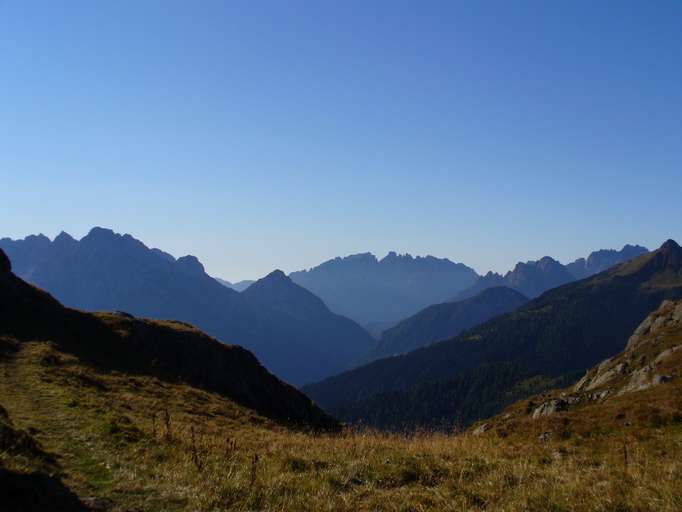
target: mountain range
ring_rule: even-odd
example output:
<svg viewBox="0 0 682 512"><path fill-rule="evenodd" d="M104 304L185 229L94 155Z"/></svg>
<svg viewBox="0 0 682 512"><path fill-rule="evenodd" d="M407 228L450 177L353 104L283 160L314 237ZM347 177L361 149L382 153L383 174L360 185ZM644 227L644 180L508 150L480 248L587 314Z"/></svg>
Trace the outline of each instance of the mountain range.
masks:
<svg viewBox="0 0 682 512"><path fill-rule="evenodd" d="M344 421L361 422L383 428L465 424L496 413L514 401L544 390L571 382L592 365L619 352L636 326L665 299L682 298L682 248L670 239L656 251L644 254L591 277L550 290L513 312L496 317L453 338L404 355L383 359L306 387L304 391L326 410Z"/></svg>
<svg viewBox="0 0 682 512"><path fill-rule="evenodd" d="M129 235L119 235L108 229L94 228L79 241L63 232L52 241L43 235L29 236L22 240L1 239L0 246L8 255L18 276L53 294L59 301L70 307L91 311L123 311L134 315L162 319L175 319L193 324L226 343L239 344L252 351L267 368L281 378L296 385L314 381L347 369L376 343L365 330L351 320L330 312L323 302L308 291L294 283L281 272L274 272L253 284L241 293L224 286L208 275L196 256L184 256L178 259L158 249L151 249Z"/></svg>
<svg viewBox="0 0 682 512"><path fill-rule="evenodd" d="M514 289L530 298L534 298L548 290L576 280L583 279L603 271L617 264L648 252L647 248L640 246L627 244L619 251L613 249L594 251L586 258L580 258L565 266L548 255L536 261L518 262L515 268L504 275L492 272L480 277L472 286L455 295L453 300L460 300L472 297L476 295L487 288L498 286L506 286Z"/></svg>
<svg viewBox="0 0 682 512"><path fill-rule="evenodd" d="M512 311L528 300L518 289L534 297L551 288L589 276L648 251L644 247L627 245L621 250L603 250L592 252L587 259L581 258L566 266L549 257L544 257L537 261L520 262L504 276L498 274L490 273L478 279L474 285L460 293L455 300L430 306L403 321L386 326L379 334L372 334L380 341L366 360L376 359L410 351L456 335L463 331L498 315Z"/></svg>
<svg viewBox="0 0 682 512"><path fill-rule="evenodd" d="M396 322L413 314L426 306L444 301L473 284L478 277L475 271L463 264L429 256L424 257L398 254L391 252L379 260L371 252L335 258L310 269L290 273L290 279L319 296L332 311L351 318L362 325L383 322Z"/></svg>

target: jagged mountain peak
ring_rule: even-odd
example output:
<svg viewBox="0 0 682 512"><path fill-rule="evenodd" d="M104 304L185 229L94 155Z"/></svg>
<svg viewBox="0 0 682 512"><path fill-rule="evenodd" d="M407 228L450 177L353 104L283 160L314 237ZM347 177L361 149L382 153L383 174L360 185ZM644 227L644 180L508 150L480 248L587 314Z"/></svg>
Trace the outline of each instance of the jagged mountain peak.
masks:
<svg viewBox="0 0 682 512"><path fill-rule="evenodd" d="M429 256L415 256L391 251L379 261L371 252L335 258L310 269L291 273L291 279L320 297L332 311L349 317L362 324L387 323L395 322L414 314L429 305L448 300L455 293L472 285L478 277L474 270L460 263L455 263L448 259Z"/></svg>
<svg viewBox="0 0 682 512"><path fill-rule="evenodd" d="M42 233L36 235L29 235L25 237L24 241L30 244L46 246L51 243L50 239Z"/></svg>

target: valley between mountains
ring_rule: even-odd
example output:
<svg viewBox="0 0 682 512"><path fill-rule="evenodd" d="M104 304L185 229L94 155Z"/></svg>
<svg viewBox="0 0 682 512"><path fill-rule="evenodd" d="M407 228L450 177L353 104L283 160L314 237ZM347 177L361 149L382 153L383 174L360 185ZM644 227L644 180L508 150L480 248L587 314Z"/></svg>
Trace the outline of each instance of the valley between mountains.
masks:
<svg viewBox="0 0 682 512"><path fill-rule="evenodd" d="M656 250L635 256L600 272L530 297L510 286L493 286L470 298L430 306L399 323L367 350L347 359L349 365L362 364L362 358L378 359L299 390L272 373L248 349L216 339L184 320L143 318L126 310L88 312L63 305L53 295L20 278L11 258L0 252L0 498L9 510L122 511L213 510L511 510L650 510L675 511L682 505L682 302L682 249L671 239ZM277 272L236 293L216 281L215 296L234 299L232 325L238 325L240 307L263 316L273 339L297 339L300 326L336 318L321 300ZM165 283L209 282L195 262L167 258L125 239L132 253L114 251L112 261L142 253L151 258L140 292L159 293L149 286L152 270L164 260ZM55 281L55 266L32 253L34 266L18 267L24 275L50 283L64 297L86 301L94 291L74 273ZM132 302L122 275L106 285ZM95 267L78 269L92 277L107 254L98 250ZM311 329L303 332L324 347L328 338ZM340 317L342 327L364 330L351 320ZM58 268L71 269L66 256Z"/></svg>

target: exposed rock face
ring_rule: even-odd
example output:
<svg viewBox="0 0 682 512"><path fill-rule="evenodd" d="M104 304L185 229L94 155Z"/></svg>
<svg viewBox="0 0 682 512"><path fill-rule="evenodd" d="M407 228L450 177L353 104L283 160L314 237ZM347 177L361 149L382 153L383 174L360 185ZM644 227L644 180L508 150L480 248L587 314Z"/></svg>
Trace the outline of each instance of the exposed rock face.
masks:
<svg viewBox="0 0 682 512"><path fill-rule="evenodd" d="M589 391L600 387L617 377L626 373L628 369L628 362L626 361L604 370L600 373L584 387L585 391Z"/></svg>
<svg viewBox="0 0 682 512"><path fill-rule="evenodd" d="M629 339L625 350L635 350L642 342L646 342L649 337L658 333L669 326L679 326L682 322L682 302L676 303L669 301L664 301L659 309L647 317L640 325Z"/></svg>
<svg viewBox="0 0 682 512"><path fill-rule="evenodd" d="M607 359L591 370L573 386L570 393L563 393L560 398L549 398L533 409L531 414L533 419L554 415L558 412L565 411L575 404L599 402L610 397L643 390L669 382L678 376L682 361L674 361L682 352L677 353L682 347L682 300L677 303L665 300L660 308L648 316L635 331L629 340L626 348L620 355ZM673 360L672 368L667 364Z"/></svg>
<svg viewBox="0 0 682 512"><path fill-rule="evenodd" d="M534 419L538 418L542 416L548 416L553 414L559 411L566 410L568 406L568 402L564 400L560 399L555 399L549 401L542 404L533 411L532 416Z"/></svg>
<svg viewBox="0 0 682 512"><path fill-rule="evenodd" d="M679 376L682 360L678 360L682 350L682 301L674 302L665 300L660 308L648 316L639 326L630 338L624 351L615 357L607 359L591 370L573 386L571 393L560 398L548 399L533 410L532 417L535 419L562 411L579 402L596 402L627 393L645 390L649 388L667 383Z"/></svg>
<svg viewBox="0 0 682 512"><path fill-rule="evenodd" d="M574 387L575 391L588 391L609 385L618 394L644 390L671 381L677 374L666 373L666 364L682 346L682 302L664 301L659 309L648 316L635 331L628 341L625 351L617 357L604 361L594 370L589 371Z"/></svg>

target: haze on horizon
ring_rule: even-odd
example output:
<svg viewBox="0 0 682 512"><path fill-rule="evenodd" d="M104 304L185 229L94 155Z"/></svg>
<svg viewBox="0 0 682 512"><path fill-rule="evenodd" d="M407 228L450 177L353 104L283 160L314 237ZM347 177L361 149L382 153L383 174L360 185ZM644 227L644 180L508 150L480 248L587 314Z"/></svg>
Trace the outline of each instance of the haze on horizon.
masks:
<svg viewBox="0 0 682 512"><path fill-rule="evenodd" d="M65 2L7 0L0 3L0 57L3 63L0 109L0 237L20 238L40 231L53 238L63 229L79 239L93 226L108 227L176 255L196 254L212 275L232 280L261 277L276 267L288 272L313 266L332 257L370 251L381 259L388 251L444 257L467 264L479 272L509 270L515 263L548 255L567 262L600 248L621 248L626 242L655 248L668 238L680 239L682 172L682 5L678 2L595 4L583 1L560 5L535 2L457 4L353 1L341 4L300 2L203 2L199 5L181 1Z"/></svg>

